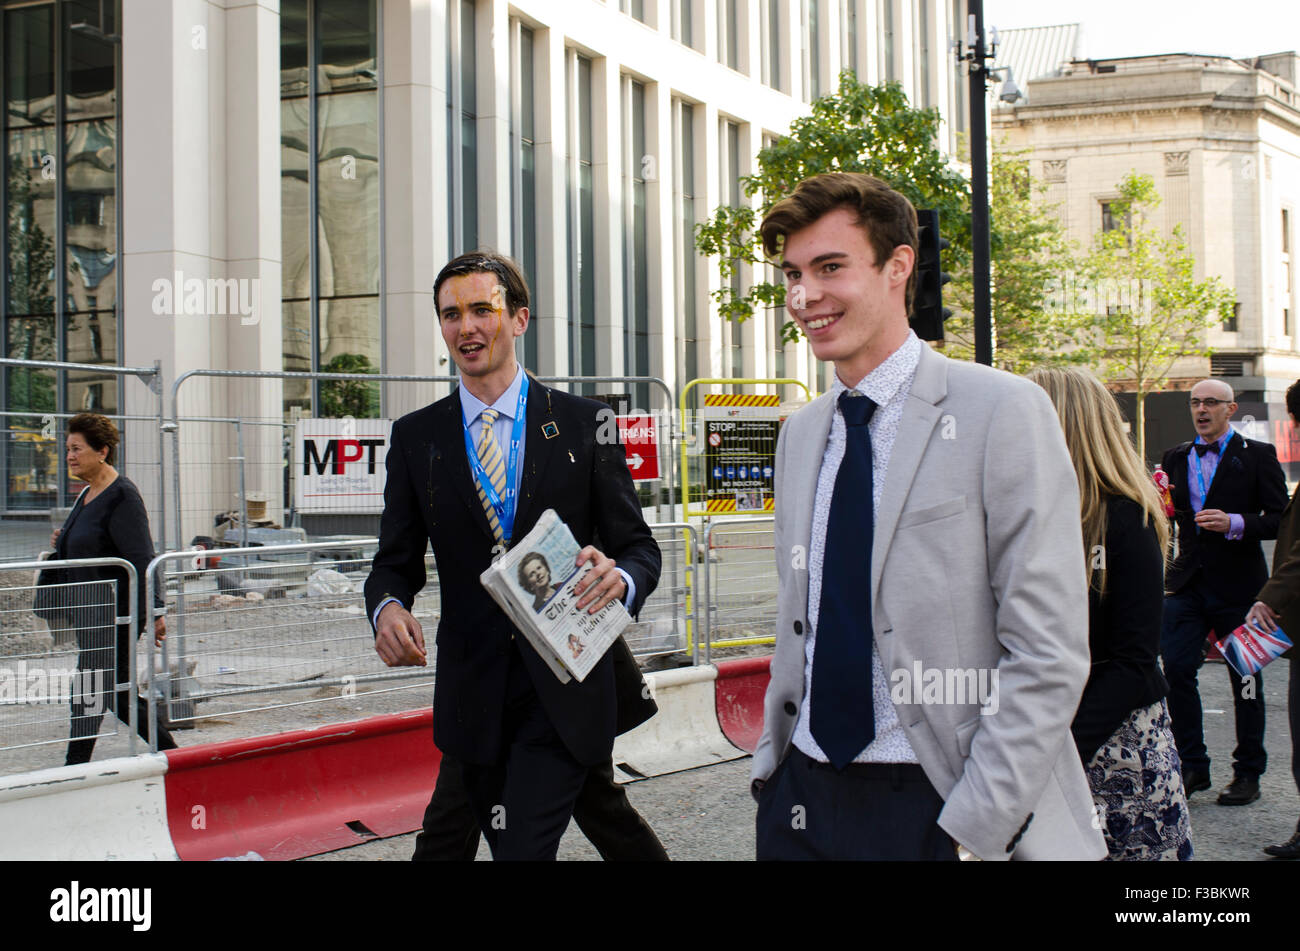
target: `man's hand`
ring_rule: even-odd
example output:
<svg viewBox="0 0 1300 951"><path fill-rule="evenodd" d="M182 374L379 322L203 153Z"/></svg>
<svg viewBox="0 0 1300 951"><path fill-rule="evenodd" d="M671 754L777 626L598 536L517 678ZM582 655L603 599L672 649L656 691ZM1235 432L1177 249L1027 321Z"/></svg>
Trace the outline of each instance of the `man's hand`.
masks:
<svg viewBox="0 0 1300 951"><path fill-rule="evenodd" d="M575 593L579 598L576 606L581 609L590 605L588 612L594 615L612 601L624 598L628 587L621 574L615 570L615 562L593 546L588 545L579 552L575 563L578 567L590 560L594 565L575 587Z"/></svg>
<svg viewBox="0 0 1300 951"><path fill-rule="evenodd" d="M427 666L427 656L420 624L402 605L394 601L386 605L381 611L377 620L376 651L387 666Z"/></svg>
<svg viewBox="0 0 1300 951"><path fill-rule="evenodd" d="M1195 515L1195 524L1202 529L1226 534L1230 528L1230 518L1228 514L1220 510L1203 509Z"/></svg>
<svg viewBox="0 0 1300 951"><path fill-rule="evenodd" d="M154 631L155 645L161 647L166 637L166 629L165 618L162 616L157 616L154 622Z"/></svg>
<svg viewBox="0 0 1300 951"><path fill-rule="evenodd" d="M63 529L60 528L53 531L50 537L50 548L52 552L56 548L57 540Z"/></svg>
<svg viewBox="0 0 1300 951"><path fill-rule="evenodd" d="M1247 624L1265 632L1270 633L1277 629L1279 625L1277 616L1269 606L1261 601L1256 601L1247 614L1245 620Z"/></svg>

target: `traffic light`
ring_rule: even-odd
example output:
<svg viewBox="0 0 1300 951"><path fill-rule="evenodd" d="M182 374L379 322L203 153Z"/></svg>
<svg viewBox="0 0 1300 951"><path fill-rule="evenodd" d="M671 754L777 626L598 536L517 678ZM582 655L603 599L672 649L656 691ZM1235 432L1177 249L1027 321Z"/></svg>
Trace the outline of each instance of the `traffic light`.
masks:
<svg viewBox="0 0 1300 951"><path fill-rule="evenodd" d="M919 251L916 263L917 280L910 323L919 338L929 341L942 341L944 337L944 321L953 313L942 303L942 286L951 280L951 276L941 269L940 252L949 247L949 242L939 234L939 212L933 209L917 210Z"/></svg>

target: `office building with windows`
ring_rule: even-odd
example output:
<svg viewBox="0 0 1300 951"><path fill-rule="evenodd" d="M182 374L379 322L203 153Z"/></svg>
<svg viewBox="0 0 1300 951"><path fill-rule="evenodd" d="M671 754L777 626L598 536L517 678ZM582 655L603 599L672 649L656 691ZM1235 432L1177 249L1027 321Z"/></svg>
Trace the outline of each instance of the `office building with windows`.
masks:
<svg viewBox="0 0 1300 951"><path fill-rule="evenodd" d="M5 287L0 309L0 344L6 357L159 367L167 383L194 369L453 374L436 322L431 287L440 264L466 249L493 248L520 259L533 290L532 326L519 345L524 364L540 375L660 377L675 391L696 377L794 377L819 390L827 380L804 345L780 342L781 312L736 325L719 320L709 293L718 286L717 267L694 250L693 229L720 204L745 201L739 180L755 168L755 154L851 68L865 81L901 80L914 102L940 109L948 151L965 123L965 86L948 44L965 24L960 0L0 0L5 142ZM2 387L5 411L146 413L119 377L10 369ZM186 383L208 414L267 419L331 414L319 382L204 378ZM47 508L52 500L10 478L3 509ZM396 416L384 387L363 395L360 415Z"/></svg>

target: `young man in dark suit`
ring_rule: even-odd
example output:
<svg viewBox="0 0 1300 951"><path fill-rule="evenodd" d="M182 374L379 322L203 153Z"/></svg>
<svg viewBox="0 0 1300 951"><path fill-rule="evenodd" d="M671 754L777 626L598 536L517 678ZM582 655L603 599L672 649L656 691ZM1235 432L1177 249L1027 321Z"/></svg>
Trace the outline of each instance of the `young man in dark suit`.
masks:
<svg viewBox="0 0 1300 951"><path fill-rule="evenodd" d="M1221 637L1241 625L1268 573L1260 541L1277 537L1280 516L1287 503L1284 477L1272 444L1243 438L1228 424L1237 407L1230 385L1211 379L1198 382L1190 393L1191 416L1198 437L1165 451L1162 464L1171 481L1177 530L1177 555L1166 574L1166 598L1162 622L1161 652L1170 690L1168 698L1173 731L1182 763L1186 795L1211 787L1210 763L1204 739L1197 676L1209 630ZM1265 714L1261 676L1245 681L1228 666L1234 699L1237 745L1233 753L1233 779L1217 798L1220 805L1243 805L1259 799L1259 778L1266 766L1264 740Z"/></svg>
<svg viewBox="0 0 1300 951"><path fill-rule="evenodd" d="M390 666L426 664L423 631L409 610L425 580L424 553L431 542L445 606L437 631L438 677L434 701L434 742L458 765L470 806L497 859L552 859L591 770L608 765L615 734L630 721L616 687L614 656L627 647L616 644L583 681L560 682L482 587L478 578L496 555L527 534L544 510L553 507L582 547L577 564L593 564L578 590L580 607L596 612L618 597L635 616L658 582L661 554L643 518L621 445L599 439L602 404L550 389L527 376L514 357L514 340L525 332L529 318L527 287L515 262L493 253L472 253L451 261L433 285L441 332L461 376L461 386L448 397L395 422L386 461L387 477L379 546L365 590L379 655Z"/></svg>
<svg viewBox="0 0 1300 951"><path fill-rule="evenodd" d="M1279 627L1296 644L1300 644L1300 523L1300 485L1281 516L1273 560L1273 574L1259 592L1246 620L1267 632ZM1292 747L1292 775L1300 790L1300 675L1297 663L1300 659L1300 646L1294 646L1282 656L1289 661L1288 708ZM1293 860L1300 859L1300 821L1289 840L1280 844L1265 846L1264 851L1274 857ZM1300 430L1300 379L1287 389L1286 404L1294 429Z"/></svg>

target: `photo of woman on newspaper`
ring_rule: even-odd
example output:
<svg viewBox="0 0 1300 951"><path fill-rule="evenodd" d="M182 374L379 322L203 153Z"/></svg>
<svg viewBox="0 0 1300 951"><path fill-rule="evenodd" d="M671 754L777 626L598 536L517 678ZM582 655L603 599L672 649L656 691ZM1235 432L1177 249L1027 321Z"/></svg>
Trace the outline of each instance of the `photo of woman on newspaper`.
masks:
<svg viewBox="0 0 1300 951"><path fill-rule="evenodd" d="M518 577L519 584L534 597L533 610L540 613L545 605L559 589L561 585L551 583L551 570L546 558L538 552L529 552L519 564Z"/></svg>
<svg viewBox="0 0 1300 951"><path fill-rule="evenodd" d="M570 634L568 638L568 645L575 660L579 658L586 646L582 639L575 634Z"/></svg>

